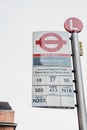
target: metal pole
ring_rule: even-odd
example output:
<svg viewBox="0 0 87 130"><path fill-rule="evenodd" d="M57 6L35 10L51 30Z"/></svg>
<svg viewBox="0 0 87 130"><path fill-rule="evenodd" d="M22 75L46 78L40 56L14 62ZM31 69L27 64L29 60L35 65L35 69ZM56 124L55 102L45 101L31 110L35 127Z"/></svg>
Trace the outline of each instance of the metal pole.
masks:
<svg viewBox="0 0 87 130"><path fill-rule="evenodd" d="M75 78L76 82L75 86L76 84L76 89L77 93L76 94L77 106L78 120L79 126L79 130L87 130L87 123L86 108L85 104L84 91L83 84L82 73L81 69L80 54L79 47L78 34L75 32L73 32L72 35L72 41L71 39L72 44L73 58L74 67L75 71Z"/></svg>

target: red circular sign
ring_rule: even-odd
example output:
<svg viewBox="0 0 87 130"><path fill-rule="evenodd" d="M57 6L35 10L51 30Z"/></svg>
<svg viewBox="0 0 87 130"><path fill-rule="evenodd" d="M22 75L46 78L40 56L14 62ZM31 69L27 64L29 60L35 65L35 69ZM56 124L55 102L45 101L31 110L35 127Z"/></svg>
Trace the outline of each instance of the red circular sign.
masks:
<svg viewBox="0 0 87 130"><path fill-rule="evenodd" d="M67 31L71 33L76 32L78 33L82 30L83 26L82 22L77 18L73 17L72 17L70 18L69 18L65 21L64 26Z"/></svg>
<svg viewBox="0 0 87 130"><path fill-rule="evenodd" d="M43 35L42 35L40 39L38 40L36 40L36 45L38 45L43 49L46 51L51 52L55 52L62 48L63 45L66 44L66 41L61 38L58 34L54 33L47 33ZM50 45L51 48L47 47L46 44L51 44L49 45L56 44L57 44L57 46L52 48ZM48 36L49 38L51 36L55 38L57 39L55 40L47 40Z"/></svg>

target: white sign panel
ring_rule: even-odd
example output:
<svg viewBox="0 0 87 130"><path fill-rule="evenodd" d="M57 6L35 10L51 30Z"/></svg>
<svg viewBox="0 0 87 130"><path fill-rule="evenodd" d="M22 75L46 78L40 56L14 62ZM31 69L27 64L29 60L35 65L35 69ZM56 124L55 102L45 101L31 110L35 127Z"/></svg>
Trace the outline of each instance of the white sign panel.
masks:
<svg viewBox="0 0 87 130"><path fill-rule="evenodd" d="M69 54L71 53L70 49L69 40L69 36L67 35L70 35L66 32L60 32L62 31L55 32L57 31L53 32L43 31L41 32L33 32L33 48L34 48L33 50L33 54L44 54L42 55L50 54L50 55L54 54L54 53L58 55L63 54ZM53 53L48 53L51 52Z"/></svg>
<svg viewBox="0 0 87 130"><path fill-rule="evenodd" d="M33 75L32 80L32 106L35 107L39 107L66 108L73 108L75 107L74 100L73 86L72 75L71 53L70 46L69 37L67 32L34 32L33 35L33 67L32 71Z"/></svg>

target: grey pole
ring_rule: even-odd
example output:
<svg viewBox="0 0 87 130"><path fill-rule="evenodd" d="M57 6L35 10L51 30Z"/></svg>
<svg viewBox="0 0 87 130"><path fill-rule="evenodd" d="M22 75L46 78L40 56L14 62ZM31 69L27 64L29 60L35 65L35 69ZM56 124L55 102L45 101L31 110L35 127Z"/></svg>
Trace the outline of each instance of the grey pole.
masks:
<svg viewBox="0 0 87 130"><path fill-rule="evenodd" d="M83 81L81 68L80 55L80 51L79 50L80 46L79 48L78 34L75 32L73 32L72 35L71 43L72 43L73 58L73 62L75 71L75 75L76 85L75 83L77 94L76 92L77 107L78 118L79 130L87 130L87 123L86 108L84 94Z"/></svg>

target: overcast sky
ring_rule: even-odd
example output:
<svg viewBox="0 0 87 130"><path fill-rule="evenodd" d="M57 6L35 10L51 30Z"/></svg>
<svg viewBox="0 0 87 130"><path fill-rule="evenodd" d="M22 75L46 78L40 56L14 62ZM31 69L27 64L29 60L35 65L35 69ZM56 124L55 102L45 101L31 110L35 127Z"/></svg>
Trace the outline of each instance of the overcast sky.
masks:
<svg viewBox="0 0 87 130"><path fill-rule="evenodd" d="M32 108L32 32L37 31L64 31L64 23L67 18L72 17L76 17L80 19L83 23L84 27L83 26L83 30L79 35L79 40L81 40L83 44L84 54L83 58L82 56L81 58L82 68L84 87L86 102L86 108L87 106L87 52L87 0L52 0L0 0L0 101L8 101L12 107L15 112L15 120L18 124L16 130L23 130L27 129L36 130L78 130L77 112L76 109L72 110L50 109L44 109Z"/></svg>

